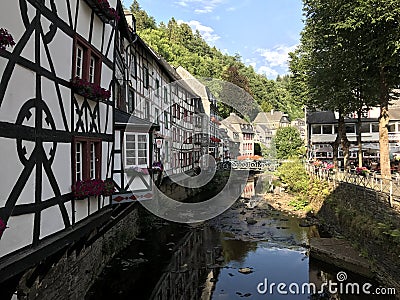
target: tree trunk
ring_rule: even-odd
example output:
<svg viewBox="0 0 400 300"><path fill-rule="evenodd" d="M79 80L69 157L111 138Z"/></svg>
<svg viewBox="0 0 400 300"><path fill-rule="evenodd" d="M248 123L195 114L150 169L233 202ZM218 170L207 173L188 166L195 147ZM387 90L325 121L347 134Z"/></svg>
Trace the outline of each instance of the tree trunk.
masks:
<svg viewBox="0 0 400 300"><path fill-rule="evenodd" d="M389 145L388 128L387 126L389 122L388 106L389 104L389 95L384 70L382 66L380 72L380 77L381 81L380 84L380 105L379 128L380 155L380 163L381 175L385 178L390 178L391 176L390 164Z"/></svg>
<svg viewBox="0 0 400 300"><path fill-rule="evenodd" d="M338 134L340 135L340 139L341 141L342 147L344 154L344 169L347 170L348 170L349 166L349 148L350 144L347 138L343 112L340 109L339 111L338 130Z"/></svg>
<svg viewBox="0 0 400 300"><path fill-rule="evenodd" d="M334 168L337 172L338 170L338 153L340 142L340 137L339 133L337 133L335 141L332 143L333 153L333 162Z"/></svg>
<svg viewBox="0 0 400 300"><path fill-rule="evenodd" d="M362 143L361 128L361 122L362 108L357 111L357 136L358 154L358 166L361 167L363 166L362 147Z"/></svg>

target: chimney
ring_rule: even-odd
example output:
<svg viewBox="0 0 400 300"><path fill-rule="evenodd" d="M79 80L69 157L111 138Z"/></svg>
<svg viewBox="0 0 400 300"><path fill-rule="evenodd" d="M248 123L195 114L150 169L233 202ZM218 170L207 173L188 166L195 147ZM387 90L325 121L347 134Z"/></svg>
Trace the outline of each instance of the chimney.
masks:
<svg viewBox="0 0 400 300"><path fill-rule="evenodd" d="M272 109L271 108L270 114L273 115L274 114L274 110Z"/></svg>
<svg viewBox="0 0 400 300"><path fill-rule="evenodd" d="M133 32L136 33L136 20L132 13L128 10L124 10L124 14L127 21L129 27L131 27Z"/></svg>

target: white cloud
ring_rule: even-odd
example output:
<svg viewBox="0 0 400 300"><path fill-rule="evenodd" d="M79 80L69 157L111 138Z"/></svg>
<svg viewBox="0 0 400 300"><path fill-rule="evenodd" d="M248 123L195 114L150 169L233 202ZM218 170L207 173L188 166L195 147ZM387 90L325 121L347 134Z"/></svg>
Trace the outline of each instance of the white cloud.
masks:
<svg viewBox="0 0 400 300"><path fill-rule="evenodd" d="M188 7L193 8L193 11L198 14L212 13L216 7L226 1L227 0L181 0L179 1L175 1L175 5L176 4L183 7Z"/></svg>
<svg viewBox="0 0 400 300"><path fill-rule="evenodd" d="M235 11L236 9L236 7L229 7L229 9L228 7L226 11L231 12L231 11Z"/></svg>
<svg viewBox="0 0 400 300"><path fill-rule="evenodd" d="M267 66L262 66L257 69L257 73L266 75L266 77L270 79L272 78L276 78L279 74L277 71Z"/></svg>
<svg viewBox="0 0 400 300"><path fill-rule="evenodd" d="M267 66L272 67L276 67L287 68L288 62L288 53L294 51L296 47L296 45L291 46L279 45L277 46L276 46L272 49L257 49L256 52L260 54L264 59Z"/></svg>
<svg viewBox="0 0 400 300"><path fill-rule="evenodd" d="M190 22L185 22L181 20L178 20L177 22L178 24L185 23L189 25L192 29L194 31L198 30L205 41L212 44L219 39L220 39L220 36L214 33L214 29L210 27L203 25L198 21L194 20L188 21Z"/></svg>

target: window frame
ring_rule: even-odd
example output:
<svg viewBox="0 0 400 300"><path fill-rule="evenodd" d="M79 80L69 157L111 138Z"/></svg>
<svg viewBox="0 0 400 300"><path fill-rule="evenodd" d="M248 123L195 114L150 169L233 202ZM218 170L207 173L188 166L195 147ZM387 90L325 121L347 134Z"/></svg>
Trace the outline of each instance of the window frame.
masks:
<svg viewBox="0 0 400 300"><path fill-rule="evenodd" d="M79 180L97 179L101 179L102 153L102 140L97 138L91 138L79 136L73 137L72 148L72 171L73 183L75 183ZM80 168L81 178L77 177L77 152L77 145L81 145L80 164ZM92 164L94 161L94 178L92 175ZM92 146L94 144L94 152L91 154Z"/></svg>
<svg viewBox="0 0 400 300"><path fill-rule="evenodd" d="M124 144L123 142L124 149L123 153L124 157L124 168L136 167L143 168L148 168L149 166L150 153L149 140L149 134L147 133L129 132L125 132L124 135ZM139 146L139 136L145 136L146 140L146 149L145 147L146 153L146 163L144 164L140 164L138 163L139 157L139 150L143 150L144 149L139 149L138 144ZM127 141L127 137L128 135L132 136L136 136L134 141L135 145L134 149L127 148L127 142L133 142L131 141ZM127 151L134 151L136 155L132 156L127 156ZM127 158L128 159L135 159L135 164L128 164ZM143 158L142 156L139 158Z"/></svg>
<svg viewBox="0 0 400 300"><path fill-rule="evenodd" d="M93 83L100 86L101 78L102 56L100 52L91 45L84 39L78 35L75 35L73 43L73 71L72 69L73 78L78 77L89 82L90 82L90 75L91 59L93 58L95 63L94 64L94 70ZM80 76L78 76L77 71L78 49L80 49L83 51L82 62L82 67Z"/></svg>

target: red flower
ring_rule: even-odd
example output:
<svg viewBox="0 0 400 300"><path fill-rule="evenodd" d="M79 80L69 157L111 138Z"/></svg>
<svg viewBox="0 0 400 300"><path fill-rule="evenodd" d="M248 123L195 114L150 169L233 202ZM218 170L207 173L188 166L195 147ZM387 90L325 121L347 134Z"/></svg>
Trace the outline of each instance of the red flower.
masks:
<svg viewBox="0 0 400 300"><path fill-rule="evenodd" d="M1 50L5 50L6 47L9 46L11 47L15 45L15 43L13 37L9 34L7 30L3 28L0 28L0 48Z"/></svg>

